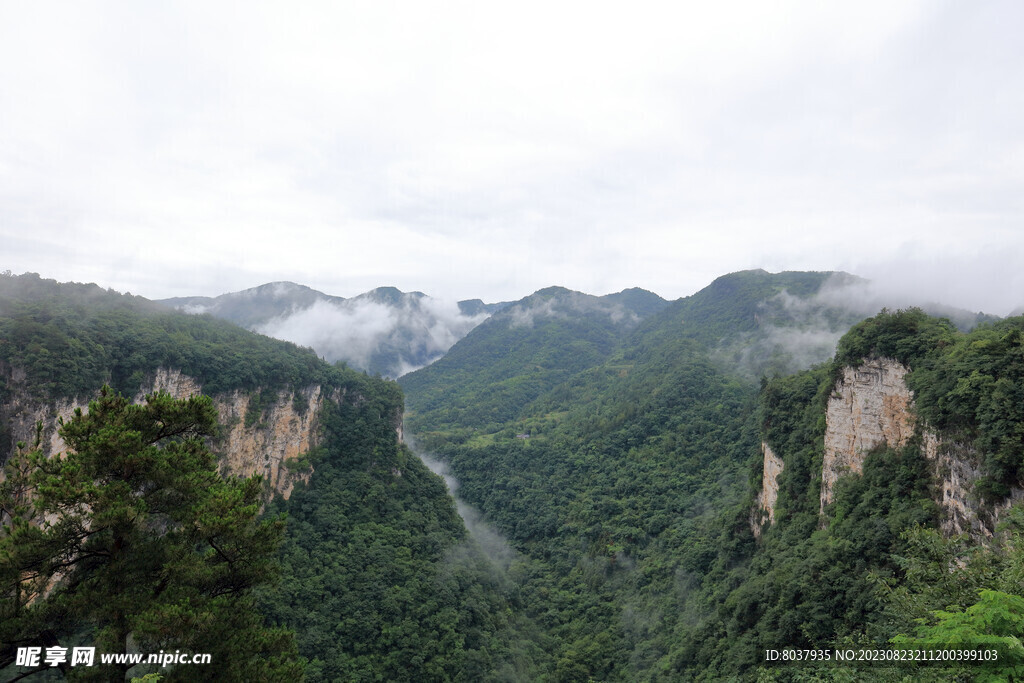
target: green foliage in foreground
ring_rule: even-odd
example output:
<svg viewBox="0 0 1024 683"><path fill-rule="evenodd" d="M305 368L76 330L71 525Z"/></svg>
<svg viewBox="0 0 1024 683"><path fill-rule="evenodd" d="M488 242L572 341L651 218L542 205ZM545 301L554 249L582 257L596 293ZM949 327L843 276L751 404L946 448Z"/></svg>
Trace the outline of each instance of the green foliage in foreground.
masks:
<svg viewBox="0 0 1024 683"><path fill-rule="evenodd" d="M893 645L912 650L944 650L993 651L998 656L994 659L962 664L947 673L954 675L968 675L975 681L1006 681L1024 677L1024 649L1019 638L1024 634L1024 598L998 591L981 590L979 601L964 610L937 610L933 612L934 623L920 626L915 637L900 635L892 639Z"/></svg>
<svg viewBox="0 0 1024 683"><path fill-rule="evenodd" d="M899 633L889 641L896 647L931 650L945 649L996 652L999 657L966 663L956 662L918 667L915 671L941 675L940 680L967 680L990 681L1017 680L1024 676L1024 599L1021 595L1024 575L1024 509L1018 506L1008 510L994 538L986 544L973 544L965 537L944 538L932 529L913 528L904 533L909 550L899 559L904 571L904 580L883 579L879 584L879 594L883 601L883 615L891 622L890 630Z"/></svg>
<svg viewBox="0 0 1024 683"><path fill-rule="evenodd" d="M964 333L916 311L884 313L856 326L842 342L836 364L766 382L761 386L729 376L715 345L740 348L764 311L756 297L777 293L774 277L754 272L725 278L702 298L668 308L632 332L602 327L613 318L604 310L582 329L521 325L489 340L489 355L462 366L433 394L408 385L423 408L415 422L462 482L461 494L500 528L518 553L506 571L490 564L467 536L442 486L395 438L393 418L402 406L398 386L320 363L311 353L203 318L150 310L145 302L81 286L60 286L33 278L0 279L0 368L47 398L77 395L107 379L132 394L156 367L175 367L200 378L207 390L253 389L256 407L279 389L321 382L345 396L324 414L322 448L307 456L314 469L309 484L270 506L268 521L286 511L290 523L279 552L286 581L259 594L260 608L275 627L294 628L312 680L622 680L891 680L968 675L958 669L793 669L765 664L762 649L785 646L885 646L898 635L923 642L955 632L1002 638L1021 637L1014 600L1024 580L1012 532L987 549L938 538L930 469L915 445L870 453L861 476L842 479L823 520L818 512L825 402L840 364L879 354L906 361L921 417L945 436L972 445L987 476L980 492L994 501L1020 481L1022 354L1019 318ZM775 522L756 544L749 527L763 438L785 459ZM136 573L130 601L156 625L166 614L146 603L146 590L162 595L161 583ZM30 632L29 611L0 621L0 627ZM218 511L248 515L248 493ZM201 605L206 570L190 572ZM240 631L265 628L242 610ZM810 293L824 279L792 274ZM510 363L500 364L505 341L513 342ZM36 556L20 549L8 556L24 563ZM116 599L94 610L119 609ZM20 585L8 569L7 587ZM245 419L258 425L260 410Z"/></svg>
<svg viewBox="0 0 1024 683"><path fill-rule="evenodd" d="M27 646L94 645L99 653L181 651L211 653L213 662L203 668L203 675L226 681L261 680L295 681L302 672L291 633L265 628L252 600L252 588L275 579L274 552L284 529L280 518L259 519L260 479L225 480L218 474L215 459L201 440L215 429L216 414L208 397L178 401L165 394L151 395L145 405L136 405L106 388L85 414L79 410L60 432L69 449L63 456L46 459L38 452L18 453L7 463L0 498L0 668L14 662L14 648ZM123 678L129 665L99 666L62 669L71 678ZM191 680L196 672L181 667L163 670L169 680Z"/></svg>
<svg viewBox="0 0 1024 683"><path fill-rule="evenodd" d="M199 379L205 391L247 390L250 398L245 426L259 427L266 407L282 399L281 391L320 384L328 400L319 419L323 431L319 448L302 458L315 469L308 486L298 488L289 501L272 501L265 518L278 537L281 512L292 516L278 554L285 579L278 587L260 586L259 610L229 601L233 586L222 586L215 599L237 607L196 623L187 609L206 609L197 596L179 610L180 628L193 627L194 651L213 651L215 660L238 662L221 655L221 648L272 653L273 635L294 654L295 643L284 629L293 629L310 680L523 680L532 663L550 656L524 635L532 632L521 616L514 588L469 539L442 482L397 442L395 428L403 403L398 385L324 363L307 350L253 334L205 316L190 316L153 307L147 301L82 285L61 285L32 276L0 277L0 373L14 383L6 388L44 400L83 395L107 378L133 396L159 367L174 369ZM167 552L181 555L175 564L201 592L207 575L188 564L178 540L205 552L204 542L226 550L220 540L190 536L173 524L188 517L170 519L155 500L146 500L146 517L138 506L126 505L124 514L138 520L149 533L139 539L138 552L153 554L121 574L103 574L104 581L125 589L117 599L101 599L76 583L77 611L88 594L94 611L115 610L141 639L149 628L171 633L154 612L173 598L187 599L190 593L164 586L154 570ZM232 519L256 514L257 482L217 484L203 479L204 492L223 502L217 509ZM23 610L28 598L13 596L13 609L23 616L2 619L0 640L12 646L50 622L25 620L37 612ZM169 436L166 457L182 461L160 465L154 476L189 477L188 457L200 457L183 434ZM85 615L65 622L72 642L90 644L108 627L110 640L120 640L126 626L87 625ZM62 501L87 500L90 491L71 488L72 472L51 473L66 483ZM113 489L130 496L133 477L124 472L111 475ZM17 563L38 560L31 544L18 544ZM249 538L244 545L250 553L261 552L269 539ZM17 570L11 564L7 586L17 594ZM139 483L142 491L160 497L160 485ZM222 486L243 487L232 497L220 498ZM199 524L217 522L203 507ZM151 608L147 595L159 595L164 602ZM20 525L18 534L38 534L30 525ZM56 461L34 461L36 467L57 467ZM267 680L271 673L253 673L249 680ZM204 450L202 456L212 466L214 459ZM264 616L276 626L265 629ZM296 665L294 656L281 665Z"/></svg>

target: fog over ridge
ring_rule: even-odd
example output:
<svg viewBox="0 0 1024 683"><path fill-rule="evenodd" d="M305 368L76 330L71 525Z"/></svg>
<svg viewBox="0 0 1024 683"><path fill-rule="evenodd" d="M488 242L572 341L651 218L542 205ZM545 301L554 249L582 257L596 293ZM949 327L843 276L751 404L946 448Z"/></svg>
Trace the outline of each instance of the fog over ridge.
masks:
<svg viewBox="0 0 1024 683"><path fill-rule="evenodd" d="M263 334L311 348L329 362L342 361L358 369L396 379L435 361L498 309L503 312L493 321L516 327L532 328L537 321L592 315L606 316L615 325L635 326L641 318L623 296L637 294L633 289L601 297L561 287L547 287L512 303L486 304L478 299L458 302L383 286L348 299L333 296L290 282L274 282L217 297L191 297L164 301L188 313L211 313ZM887 308L891 310L919 307L930 314L949 317L960 329L969 329L986 317L964 306L982 302L999 305L994 312L1006 314L1018 296L1012 287L993 293L984 277L969 278L970 273L980 273L981 264L973 261L943 277L935 267L919 269L913 259L873 273L870 279L840 271L832 273L813 296L798 296L784 290L758 304L758 329L718 349L748 374L758 375L765 370L791 372L829 359L839 339L855 322ZM990 261L992 277L1001 277L1005 259ZM639 290L650 301L668 304L655 293ZM935 288L935 281L942 280L944 287Z"/></svg>
<svg viewBox="0 0 1024 683"><path fill-rule="evenodd" d="M385 368L379 368L385 375L395 378L424 366L443 355L451 346L488 317L488 313L464 315L456 303L425 296L415 298L405 294L400 306L393 306L367 298L346 300L342 302L318 300L308 307L278 316L254 327L257 332L312 348L329 362L343 361L357 368L373 369L377 356L383 354L390 358Z"/></svg>
<svg viewBox="0 0 1024 683"><path fill-rule="evenodd" d="M949 318L952 323L962 330L969 330L981 322L997 317L984 312L969 310L938 299L926 285L899 278L868 279L842 272L835 272L826 279L816 293L810 296L796 296L785 289L758 304L758 327L756 332L743 335L736 341L717 350L720 356L733 360L742 372L751 375L794 372L828 360L834 356L839 341L857 321L876 315L884 309L893 310L919 308L931 315Z"/></svg>
<svg viewBox="0 0 1024 683"><path fill-rule="evenodd" d="M536 321L546 319L567 319L573 314L606 314L613 324L636 325L641 319L635 312L629 310L620 302L608 300L612 295L599 296L558 288L545 288L508 307L503 314L507 317L509 326L513 328L522 327L532 328ZM553 293L549 296L538 296Z"/></svg>

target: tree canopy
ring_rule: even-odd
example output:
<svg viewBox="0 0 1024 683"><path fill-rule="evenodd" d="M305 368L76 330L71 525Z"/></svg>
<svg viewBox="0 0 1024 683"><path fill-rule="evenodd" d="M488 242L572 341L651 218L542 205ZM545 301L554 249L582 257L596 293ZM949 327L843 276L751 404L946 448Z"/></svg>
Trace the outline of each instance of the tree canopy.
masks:
<svg viewBox="0 0 1024 683"><path fill-rule="evenodd" d="M283 518L259 519L260 479L223 479L203 439L216 428L216 413L209 398L200 396L179 401L164 393L152 394L139 406L106 387L85 413L79 409L59 431L69 450L50 459L22 447L7 463L0 495L0 667L12 664L17 646L94 645L99 653L181 651L212 654L212 663L203 667L202 675L220 680L297 680L302 670L291 633L265 627L253 603L252 589L276 578L275 552L283 531ZM123 678L129 664L63 669L70 678ZM196 674L181 667L163 671L168 680L184 680Z"/></svg>

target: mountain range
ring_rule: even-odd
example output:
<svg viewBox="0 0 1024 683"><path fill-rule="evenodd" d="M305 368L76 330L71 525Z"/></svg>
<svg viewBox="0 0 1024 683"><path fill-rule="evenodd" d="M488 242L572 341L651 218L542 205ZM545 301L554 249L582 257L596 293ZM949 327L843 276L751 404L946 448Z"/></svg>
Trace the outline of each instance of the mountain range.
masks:
<svg viewBox="0 0 1024 683"><path fill-rule="evenodd" d="M209 314L257 332L312 348L330 363L341 361L357 369L393 378L434 361L475 326L506 304L485 304L479 300L468 300L455 303L436 299L419 292L404 293L392 287L381 287L348 299L330 295L290 282L274 282L238 292L212 297L182 297L160 300L161 304L192 314Z"/></svg>
<svg viewBox="0 0 1024 683"><path fill-rule="evenodd" d="M214 297L194 296L156 300L160 304L191 314L209 314L262 334L312 348L328 362L343 362L353 368L393 379L431 364L446 354L451 347L495 313L504 310L514 326L530 324L535 316L552 318L573 310L586 315L607 307L611 326L625 331L670 303L655 294L638 288L598 297L558 287L545 288L517 302L485 303L479 299L449 302L418 292L403 292L393 287L381 287L347 299L291 282L275 282ZM729 340L717 340L715 352L737 364L738 370L752 376L768 371L791 371L829 358L841 334L856 321L886 306L896 308L906 304L906 299L875 293L867 280L842 272L773 275L761 270L721 277L699 292L674 303L677 309L688 309L688 316L712 324L695 326L690 336L706 337L731 322ZM926 302L921 306L931 313L949 318L963 330L996 317ZM734 308L727 303L738 297L746 297L746 308L728 314L738 316L734 321L721 318Z"/></svg>
<svg viewBox="0 0 1024 683"><path fill-rule="evenodd" d="M998 681L1023 661L1009 645L996 660L966 664L887 663L859 669L821 661L797 669L765 652L863 650L1009 642L1024 635L1022 514L1012 505L1024 492L1024 318L1000 319L938 306L886 310L864 281L845 273L752 271L724 275L694 295L670 302L639 288L599 297L553 286L504 305L464 302L433 318L430 297L386 288L344 301L286 282L221 297L156 303L86 285L61 284L30 275L0 277L0 448L8 461L38 436L42 456L62 451L61 426L105 384L138 402L153 391L211 395L220 427L210 443L225 476L262 474L265 515L288 517L277 557L281 581L258 594L258 607L268 625L292 631L308 680L674 681L679 680L950 680L984 674ZM36 637L40 628L60 642L92 636L95 622L18 601L24 568L3 564L20 555L1 553L0 642ZM400 376L397 383L324 361L326 351L268 338L272 323L291 330L318 320L347 325L321 337L361 349ZM14 656L0 643L0 670L14 672ZM55 579L54 605L77 583ZM450 340L430 346L431 330L441 323ZM373 325L373 320L400 320L399 310L420 323ZM218 317L233 317L262 336Z"/></svg>

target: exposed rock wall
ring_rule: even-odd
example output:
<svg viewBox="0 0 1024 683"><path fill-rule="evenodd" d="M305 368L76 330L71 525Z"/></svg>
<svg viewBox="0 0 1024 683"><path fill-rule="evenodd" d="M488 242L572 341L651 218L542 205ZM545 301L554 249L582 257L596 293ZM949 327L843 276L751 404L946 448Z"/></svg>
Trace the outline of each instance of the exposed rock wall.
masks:
<svg viewBox="0 0 1024 683"><path fill-rule="evenodd" d="M21 396L17 396L4 405L0 414L7 416L7 426L11 436L12 453L19 440L29 445L35 443L37 423L42 423L43 429L41 435L40 449L47 456L64 451L65 445L57 432L61 420L69 420L73 415L76 408L84 407L81 403L67 399L61 399L49 405L39 404ZM5 462L9 454L3 452L1 460Z"/></svg>
<svg viewBox="0 0 1024 683"><path fill-rule="evenodd" d="M1002 515L1013 505L1024 499L1024 490L1018 487L1012 488L1008 497L1003 502L985 509L972 493L974 483L982 476L980 455L972 445L956 441L943 442L931 433L926 433L922 448L927 457L934 462L938 481L940 486L939 500L943 513L939 526L946 536L968 534L976 538L990 538Z"/></svg>
<svg viewBox="0 0 1024 683"><path fill-rule="evenodd" d="M252 396L237 391L215 401L222 430L222 443L215 444L215 451L221 454L221 468L228 474L247 476L260 473L273 489L287 498L290 494L296 480L308 478L309 472L299 473L289 470L287 463L296 461L298 457L315 447L318 430L318 420L323 400L321 386L311 386L301 391L293 400L292 392L281 392L260 417L256 427L245 427L245 419ZM296 402L304 407L296 412Z"/></svg>
<svg viewBox="0 0 1024 683"><path fill-rule="evenodd" d="M291 391L280 391L272 402L266 403L255 424L246 427L246 417L252 395L238 390L214 398L220 426L220 436L211 443L211 449L220 457L222 471L229 475L248 476L259 473L274 491L288 497L297 481L307 479L311 472L289 469L288 464L317 446L319 416L325 397L320 386L309 386L294 395ZM43 423L41 450L48 456L62 452L66 447L58 432L60 419L69 420L77 408L87 409L86 401L61 400L48 405L29 400L24 391L18 391L17 382L13 382L13 398L0 408L0 414L6 417L13 444L22 441L31 444L35 438L36 423ZM163 390L178 399L201 393L201 386L196 380L173 369L160 368L133 399L141 403L147 394ZM336 391L330 398L337 400L339 396ZM401 436L400 415L397 428Z"/></svg>
<svg viewBox="0 0 1024 683"><path fill-rule="evenodd" d="M912 409L913 397L904 380L907 368L894 359L866 359L858 368L847 367L834 389L827 407L820 504L822 509L833 500L835 482L845 473L859 473L863 471L864 458L871 449L883 445L896 448L904 445L915 432L915 420Z"/></svg>
<svg viewBox="0 0 1024 683"><path fill-rule="evenodd" d="M766 516L769 524L773 524L775 520L775 507L778 495L778 478L784 468L784 464L781 458L777 456L766 442L762 442L763 462L762 488L757 497L751 527L755 537L760 538L762 525Z"/></svg>
<svg viewBox="0 0 1024 683"><path fill-rule="evenodd" d="M863 471L864 458L871 449L881 445L897 448L905 445L917 429L912 393L905 383L907 368L894 359L867 359L857 368L847 367L835 387L827 408L824 458L822 471L821 510L832 501L835 483L845 472L859 473ZM933 463L933 470L938 487L937 500L942 512L940 526L946 536L967 533L975 537L990 537L999 517L1008 507L1024 498L1024 490L1014 489L1007 501L986 512L973 494L974 483L981 477L980 456L969 443L945 442L929 429L921 429L921 449L926 458Z"/></svg>
<svg viewBox="0 0 1024 683"><path fill-rule="evenodd" d="M177 399L186 398L201 393L201 385L194 378L183 374L177 369L160 368L156 372L151 382L145 387L141 388L135 398L135 402L141 402L147 394L160 391L165 392Z"/></svg>
<svg viewBox="0 0 1024 683"><path fill-rule="evenodd" d="M970 496L972 485L982 474L977 466L977 455L971 447L961 443L942 443L932 432L925 432L922 448L927 458L934 463L940 486L940 504L944 512L940 527L946 536L967 533L977 536L991 536L991 531L980 519L978 502Z"/></svg>

